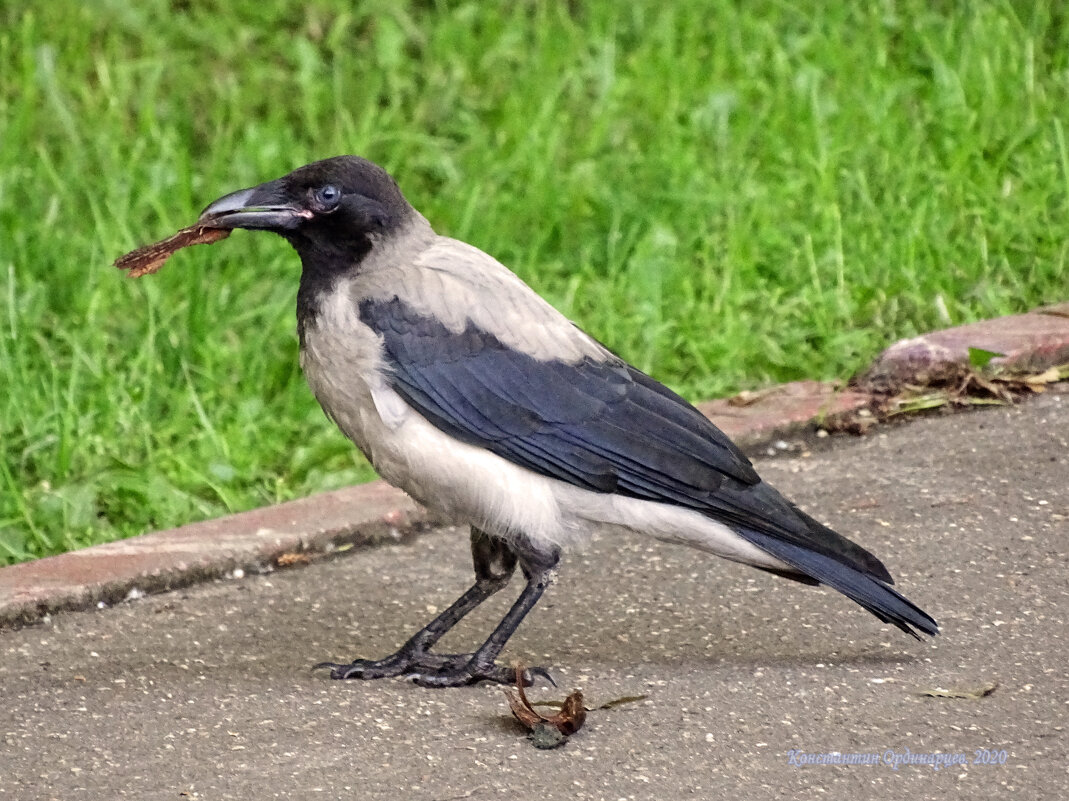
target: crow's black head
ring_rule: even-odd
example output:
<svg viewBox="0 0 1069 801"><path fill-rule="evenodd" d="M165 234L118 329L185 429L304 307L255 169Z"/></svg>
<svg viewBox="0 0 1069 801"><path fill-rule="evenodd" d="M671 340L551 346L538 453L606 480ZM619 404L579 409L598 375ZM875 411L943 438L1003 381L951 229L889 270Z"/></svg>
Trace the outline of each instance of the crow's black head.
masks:
<svg viewBox="0 0 1069 801"><path fill-rule="evenodd" d="M238 228L274 231L287 239L299 253L306 268L329 263L350 265L361 260L371 249L375 241L401 228L414 212L389 174L373 162L354 156L340 156L309 164L273 181L228 194L209 205L201 214L198 224L208 227L229 229Z"/></svg>

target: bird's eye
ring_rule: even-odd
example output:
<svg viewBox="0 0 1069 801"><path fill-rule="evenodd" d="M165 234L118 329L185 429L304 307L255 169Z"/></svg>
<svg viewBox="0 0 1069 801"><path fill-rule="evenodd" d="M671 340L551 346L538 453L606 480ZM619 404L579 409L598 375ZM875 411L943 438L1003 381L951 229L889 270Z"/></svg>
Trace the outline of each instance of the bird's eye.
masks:
<svg viewBox="0 0 1069 801"><path fill-rule="evenodd" d="M326 212L332 211L337 207L341 200L342 192L337 186L328 184L316 190L314 197L319 210Z"/></svg>

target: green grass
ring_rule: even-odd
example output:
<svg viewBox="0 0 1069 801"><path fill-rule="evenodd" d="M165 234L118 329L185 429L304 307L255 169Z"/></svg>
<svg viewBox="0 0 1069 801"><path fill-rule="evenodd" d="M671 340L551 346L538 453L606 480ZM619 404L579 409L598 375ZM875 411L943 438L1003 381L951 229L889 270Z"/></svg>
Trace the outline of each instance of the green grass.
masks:
<svg viewBox="0 0 1069 801"><path fill-rule="evenodd" d="M269 503L369 478L369 468L319 412L297 369L293 306L299 264L283 241L240 231L223 243L182 252L157 276L130 282L108 266L118 254L189 223L209 200L322 157L354 151L384 164L439 231L468 240L500 258L597 338L689 397L699 399L777 381L848 376L896 337L1067 298L1069 26L1059 2L637 2L537 3L488 4L242 0L218 16L213 2L48 1L0 8L0 564Z"/></svg>

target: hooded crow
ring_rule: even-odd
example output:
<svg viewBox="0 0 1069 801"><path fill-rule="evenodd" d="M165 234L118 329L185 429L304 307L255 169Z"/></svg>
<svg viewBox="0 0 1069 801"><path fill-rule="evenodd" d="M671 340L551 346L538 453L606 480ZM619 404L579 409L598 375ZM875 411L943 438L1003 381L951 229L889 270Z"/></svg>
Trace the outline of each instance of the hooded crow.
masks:
<svg viewBox="0 0 1069 801"><path fill-rule="evenodd" d="M470 524L475 583L457 601L410 638L398 652L383 659L323 664L335 679L406 676L427 687L459 686L482 681L529 683L539 668L521 674L496 662L502 647L551 582L563 548L598 531L634 531L690 546L800 582L832 586L878 617L912 635L938 633L935 620L892 588L892 575L874 555L815 520L762 480L740 450L692 405L585 334L494 258L466 243L438 235L383 169L360 157L344 156L311 163L279 179L226 195L205 208L197 224L206 228L269 230L281 235L295 248L303 265L296 305L301 367L323 410L369 459L381 476L424 505ZM486 642L470 654L436 654L430 649L460 619L505 585L518 564L527 584Z"/></svg>

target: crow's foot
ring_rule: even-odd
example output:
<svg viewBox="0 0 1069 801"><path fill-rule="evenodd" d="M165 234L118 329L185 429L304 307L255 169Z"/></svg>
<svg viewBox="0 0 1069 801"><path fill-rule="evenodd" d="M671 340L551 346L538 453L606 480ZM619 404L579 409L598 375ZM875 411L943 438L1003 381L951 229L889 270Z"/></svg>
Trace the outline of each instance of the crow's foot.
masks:
<svg viewBox="0 0 1069 801"><path fill-rule="evenodd" d="M380 660L357 659L348 664L325 662L315 665L313 669L330 668L332 679L375 679L400 676L426 672L431 673L455 670L464 666L471 658L471 654L451 654L443 655L413 651L401 651Z"/></svg>
<svg viewBox="0 0 1069 801"><path fill-rule="evenodd" d="M484 666L475 664L474 654L435 654L427 652L406 652L402 651L380 660L359 659L347 664L324 662L315 665L313 669L330 668L331 679L372 679L403 676L412 680L418 685L428 687L450 687L465 686L484 681L506 684L515 684L517 680L517 669L492 663ZM525 668L520 678L525 686L531 686L539 675L555 687L554 679L544 667Z"/></svg>
<svg viewBox="0 0 1069 801"><path fill-rule="evenodd" d="M551 686L557 686L547 669L540 667L525 668L507 667L494 663L484 666L477 666L472 662L468 662L455 668L439 670L432 673L423 672L407 674L416 684L426 687L454 687L471 685L484 681L512 685L519 681L525 686L533 685L536 677L543 677Z"/></svg>

